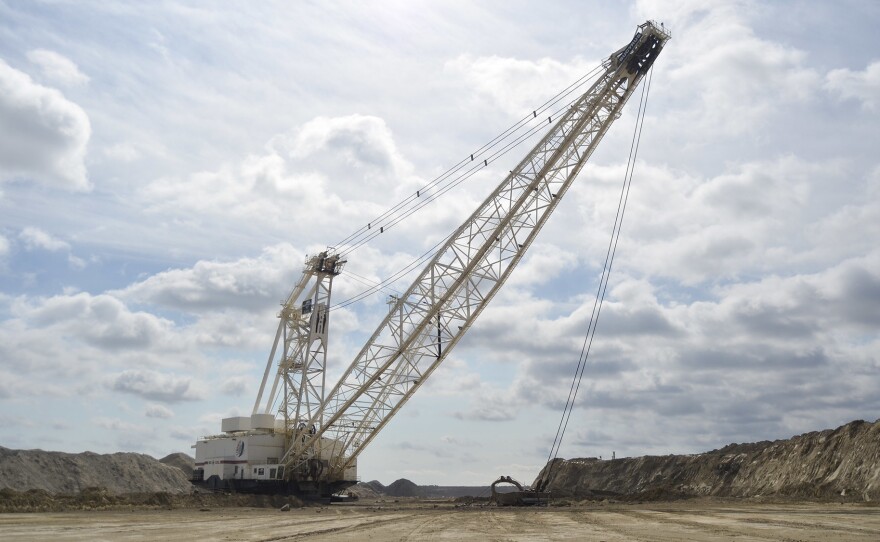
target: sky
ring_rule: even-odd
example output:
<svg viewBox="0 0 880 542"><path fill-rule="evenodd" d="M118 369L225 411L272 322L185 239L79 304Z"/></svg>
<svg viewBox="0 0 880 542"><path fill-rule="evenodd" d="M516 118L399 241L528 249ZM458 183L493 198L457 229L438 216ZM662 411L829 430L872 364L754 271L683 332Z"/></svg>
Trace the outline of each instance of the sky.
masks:
<svg viewBox="0 0 880 542"><path fill-rule="evenodd" d="M633 182L608 292L560 458L705 452L732 443L774 439L880 417L880 42L880 4L873 2L742 1L531 2L129 2L0 0L0 447L81 452L191 453L196 437L218 433L221 417L250 414L275 331L279 305L299 278L304 258L338 242L487 142L627 43L645 19L661 20L673 36L656 62ZM634 101L618 119L510 279L450 356L358 459L360 479L448 485L485 485L504 473L530 484L547 458L578 359L610 234L636 116ZM334 285L334 299L343 301L398 270L451 232L529 150L527 143L485 168L454 191L352 254ZM382 319L387 291L332 313L327 373L334 381Z"/></svg>

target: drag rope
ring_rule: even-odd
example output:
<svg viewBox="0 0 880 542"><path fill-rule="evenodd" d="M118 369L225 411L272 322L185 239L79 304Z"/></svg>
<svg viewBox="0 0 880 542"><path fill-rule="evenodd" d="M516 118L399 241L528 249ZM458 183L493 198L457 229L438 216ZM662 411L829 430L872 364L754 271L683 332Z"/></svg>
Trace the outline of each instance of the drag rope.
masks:
<svg viewBox="0 0 880 542"><path fill-rule="evenodd" d="M628 199L634 168L639 146L653 70L650 70L647 84L643 87L627 165L619 199L617 212L609 243L601 276L587 330L579 357L578 363L573 376L567 400L546 463L547 472L541 478L538 490L543 490L550 481L550 476L572 414L594 338L599 316L605 297Z"/></svg>

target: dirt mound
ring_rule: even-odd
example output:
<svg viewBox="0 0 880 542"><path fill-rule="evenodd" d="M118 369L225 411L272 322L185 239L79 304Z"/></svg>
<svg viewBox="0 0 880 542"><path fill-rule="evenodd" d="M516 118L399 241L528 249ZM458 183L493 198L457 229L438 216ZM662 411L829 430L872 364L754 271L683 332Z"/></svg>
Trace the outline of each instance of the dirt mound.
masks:
<svg viewBox="0 0 880 542"><path fill-rule="evenodd" d="M603 461L595 458L566 460L558 459L543 468L536 481L543 479L550 468L548 489L559 495L583 496L599 491L654 500L662 495L742 497L777 496L816 499L836 499L873 501L880 498L880 420L874 423L855 421L836 429L803 434L790 439L746 444L731 444L718 450L696 455L647 456Z"/></svg>
<svg viewBox="0 0 880 542"><path fill-rule="evenodd" d="M185 474L187 478L191 478L194 467L194 459L188 455L183 453L178 452L170 454L159 460L162 463L180 469Z"/></svg>
<svg viewBox="0 0 880 542"><path fill-rule="evenodd" d="M0 447L0 488L7 488L22 492L30 490L42 490L54 494L77 494L91 487L101 487L111 494L138 493L191 493L192 487L187 477L180 468L166 465L147 455L132 453L98 454L90 452L75 454L37 450L13 450Z"/></svg>
<svg viewBox="0 0 880 542"><path fill-rule="evenodd" d="M372 480L372 481L364 483L360 483L357 485L364 485L369 486L372 490L378 494L384 494L386 489L385 486L376 480Z"/></svg>
<svg viewBox="0 0 880 542"><path fill-rule="evenodd" d="M368 483L362 483L362 482L350 487L346 491L350 494L356 496L360 499L373 499L381 497L383 494L377 491Z"/></svg>
<svg viewBox="0 0 880 542"><path fill-rule="evenodd" d="M420 487L411 481L406 479L400 479L385 487L384 493L389 496L398 497L415 497L422 496L422 492L420 491Z"/></svg>

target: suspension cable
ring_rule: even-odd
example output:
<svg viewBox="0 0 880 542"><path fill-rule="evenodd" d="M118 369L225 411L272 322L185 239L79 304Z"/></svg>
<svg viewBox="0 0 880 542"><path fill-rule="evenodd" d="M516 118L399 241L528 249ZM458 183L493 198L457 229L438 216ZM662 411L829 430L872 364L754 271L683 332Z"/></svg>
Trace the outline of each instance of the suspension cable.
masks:
<svg viewBox="0 0 880 542"><path fill-rule="evenodd" d="M354 280L366 286L374 291L377 290L385 290L400 295L399 291L384 285L380 282L378 283L373 280L348 270L346 270L346 276L348 276ZM336 307L334 305L331 310Z"/></svg>
<svg viewBox="0 0 880 542"><path fill-rule="evenodd" d="M547 101L534 111L513 125L479 149L469 158L464 159L423 188L387 210L376 219L347 237L335 246L351 243L339 252L341 257L347 256L391 227L399 223L466 181L487 165L490 161L494 161L544 129L543 117L547 110L558 103L591 78L604 64L599 65ZM387 286L401 279L408 273L431 257L437 249L449 239L450 235L439 242L408 264L379 283L373 283L365 290L332 306L330 310L340 309L360 301L380 290L394 290ZM548 121L572 106L578 97L550 113ZM483 154L488 152L524 128L527 130L484 158ZM471 162L476 164L452 179L451 174L460 172ZM539 111L542 119L529 128L528 124L538 118ZM428 192L426 197L422 198L423 192L438 186L433 192ZM361 277L360 283L364 284L365 277ZM482 162L474 159L478 157L483 158Z"/></svg>
<svg viewBox="0 0 880 542"><path fill-rule="evenodd" d="M478 164L437 191L429 198L408 210L402 215L397 217L391 222L368 236L363 238L356 244L340 252L341 257L348 256L358 248L382 233L392 226L402 221L465 181L485 166ZM433 252L449 239L450 235L443 239L417 258L408 264L402 269L369 289L362 292L333 306L330 310L344 307L361 300L378 290L383 289L385 284L392 283L403 277L406 273L425 261L435 253ZM539 123L488 157L487 161L492 160L508 152L543 129L543 125ZM550 118L569 108L573 102L570 102L553 113Z"/></svg>
<svg viewBox="0 0 880 542"><path fill-rule="evenodd" d="M485 159L483 155L538 118L539 112L542 120L537 122L540 127L545 112L575 91L604 66L600 62L598 66L552 97L539 107L484 145L468 157L463 159L425 186L388 209L366 225L360 228L333 246L340 247L347 245L346 253L350 253L356 248L363 245L364 238L371 239L386 229L413 213L403 210L403 217L395 216L404 208L414 205L417 210L423 208L425 204L446 193L448 189L441 188L431 193L432 189L445 182L449 185L456 186L480 168L479 164L488 165L488 161L493 160L504 153L496 152ZM468 169L462 176L451 178L472 162L479 166ZM561 109L551 114L551 118L557 114ZM510 150L511 146L507 145L506 150ZM535 129L528 130L533 134Z"/></svg>
<svg viewBox="0 0 880 542"><path fill-rule="evenodd" d="M638 151L652 77L653 69L649 71L647 84L643 87L627 165L619 199L618 206L602 272L587 330L567 398L547 460L547 470L540 483L542 489L547 486L572 414L595 334L597 323L606 294L609 279L618 243L629 194L636 159Z"/></svg>
<svg viewBox="0 0 880 542"><path fill-rule="evenodd" d="M372 285L371 287L351 297L332 306L329 310L334 310L346 307L354 303L358 302L379 290L384 289L391 289L385 284L392 284L401 278L432 256L436 250L450 238L451 234L440 241L420 256L396 272L380 282Z"/></svg>
<svg viewBox="0 0 880 542"><path fill-rule="evenodd" d="M354 245L346 248L341 252L342 256L347 256L368 242L434 201L473 176L480 170L484 168L488 163L505 154L544 129L543 124L537 124L497 151L485 158L484 162L478 163L457 177L449 181L429 197L419 202L399 216L395 217L378 229L374 228L372 232L363 237ZM553 113L551 117L555 116L570 107L570 102Z"/></svg>

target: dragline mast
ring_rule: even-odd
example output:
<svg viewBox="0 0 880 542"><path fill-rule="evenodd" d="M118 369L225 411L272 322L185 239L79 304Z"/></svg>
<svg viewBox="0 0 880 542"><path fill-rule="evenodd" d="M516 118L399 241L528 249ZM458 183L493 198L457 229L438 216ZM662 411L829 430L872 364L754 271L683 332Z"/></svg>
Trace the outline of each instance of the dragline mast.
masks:
<svg viewBox="0 0 880 542"><path fill-rule="evenodd" d="M309 459L308 448L324 437L335 443L328 475L339 476L448 355L509 276L571 184L663 48L670 35L650 21L641 25L630 43L603 62L604 73L555 123L541 141L535 146L437 252L432 260L395 304L308 423L310 427L322 422L315 433L290 447L284 460L292 473Z"/></svg>
<svg viewBox="0 0 880 542"><path fill-rule="evenodd" d="M512 272L595 149L651 67L670 36L665 29L650 21L643 23L629 43L602 62L601 71L588 90L556 118L548 117L549 131L460 227L444 243L408 289L394 300L387 315L331 390L325 393L325 371L332 282L346 264L342 254L329 250L307 259L302 277L282 306L279 326L251 418L223 419L223 435L202 438L196 445L196 483L202 482L215 489L265 489L324 493L355 484L357 457L455 347Z"/></svg>

